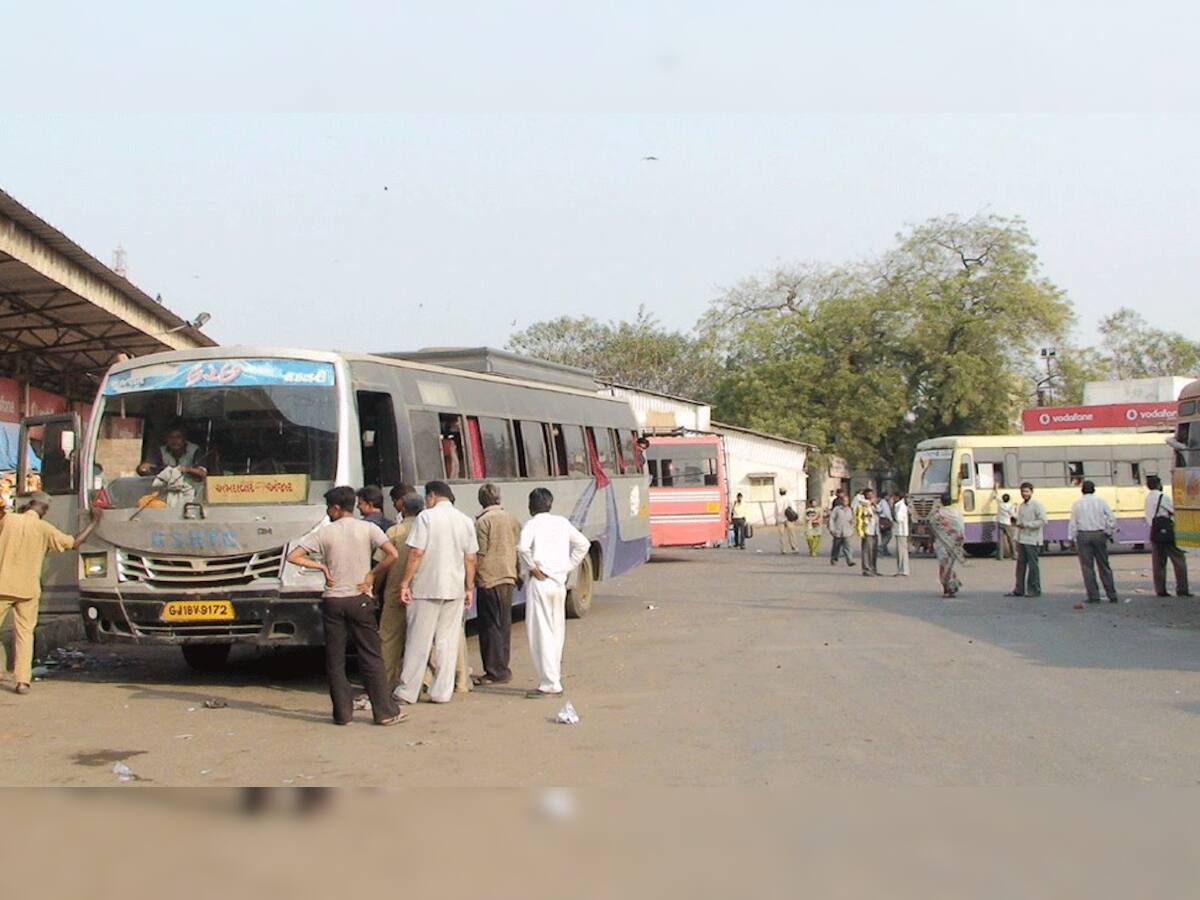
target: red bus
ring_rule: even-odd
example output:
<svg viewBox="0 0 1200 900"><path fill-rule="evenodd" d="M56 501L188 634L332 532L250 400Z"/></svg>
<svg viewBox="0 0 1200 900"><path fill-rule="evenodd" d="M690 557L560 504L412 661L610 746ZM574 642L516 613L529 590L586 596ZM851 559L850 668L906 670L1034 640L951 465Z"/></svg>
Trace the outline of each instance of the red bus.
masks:
<svg viewBox="0 0 1200 900"><path fill-rule="evenodd" d="M650 478L649 498L651 543L653 547L669 547L719 545L725 538L728 525L728 499L725 484L724 448L720 434L697 434L688 436L649 436L645 455Z"/></svg>

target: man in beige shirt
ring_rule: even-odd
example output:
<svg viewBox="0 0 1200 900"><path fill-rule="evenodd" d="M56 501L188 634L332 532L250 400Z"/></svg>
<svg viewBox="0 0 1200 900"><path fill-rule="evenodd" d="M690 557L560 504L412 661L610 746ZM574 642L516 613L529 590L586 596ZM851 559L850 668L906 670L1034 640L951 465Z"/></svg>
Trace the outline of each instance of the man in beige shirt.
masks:
<svg viewBox="0 0 1200 900"><path fill-rule="evenodd" d="M15 693L24 694L30 691L35 627L37 623L43 563L47 552L62 552L76 548L90 536L100 519L100 511L93 508L91 521L79 534L73 537L62 532L43 519L50 509L51 497L41 491L31 495L29 504L23 513L5 515L0 521L0 627L12 609L14 624L14 673L16 680Z"/></svg>
<svg viewBox="0 0 1200 900"><path fill-rule="evenodd" d="M471 679L475 685L504 684L511 681L510 654L513 591L518 579L517 543L519 539L521 527L516 518L502 508L499 488L488 482L479 489L478 497L482 510L475 523L478 546L476 576L476 595L479 645L484 671L484 675Z"/></svg>

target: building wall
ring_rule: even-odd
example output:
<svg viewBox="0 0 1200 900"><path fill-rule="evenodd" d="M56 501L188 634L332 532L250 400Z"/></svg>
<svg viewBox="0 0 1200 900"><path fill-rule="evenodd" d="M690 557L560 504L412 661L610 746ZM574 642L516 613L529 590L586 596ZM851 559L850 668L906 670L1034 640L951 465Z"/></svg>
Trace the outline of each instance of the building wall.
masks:
<svg viewBox="0 0 1200 900"><path fill-rule="evenodd" d="M776 523L776 504L779 487L786 487L788 494L798 511L802 510L807 498L807 449L803 446L717 428L724 437L730 500L740 491L748 503L751 525L772 525ZM771 475L769 484L751 475Z"/></svg>

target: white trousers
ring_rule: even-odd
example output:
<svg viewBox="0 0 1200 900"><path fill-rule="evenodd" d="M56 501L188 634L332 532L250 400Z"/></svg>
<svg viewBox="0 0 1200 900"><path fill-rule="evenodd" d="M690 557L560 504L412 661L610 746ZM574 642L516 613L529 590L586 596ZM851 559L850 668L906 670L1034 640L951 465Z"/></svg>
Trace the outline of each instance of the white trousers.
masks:
<svg viewBox="0 0 1200 900"><path fill-rule="evenodd" d="M566 588L551 579L541 580L530 578L526 586L526 608L525 621L532 661L538 677L538 690L548 693L562 693L561 666L566 633L565 616Z"/></svg>
<svg viewBox="0 0 1200 900"><path fill-rule="evenodd" d="M896 550L897 574L910 575L909 554L909 536L896 536Z"/></svg>
<svg viewBox="0 0 1200 900"><path fill-rule="evenodd" d="M427 667L431 660L436 673L429 687L429 700L439 703L449 702L454 692L455 682L455 666L463 631L464 597L460 595L456 600L414 599L407 609L407 632L400 683L394 693L395 698L410 703L417 703Z"/></svg>

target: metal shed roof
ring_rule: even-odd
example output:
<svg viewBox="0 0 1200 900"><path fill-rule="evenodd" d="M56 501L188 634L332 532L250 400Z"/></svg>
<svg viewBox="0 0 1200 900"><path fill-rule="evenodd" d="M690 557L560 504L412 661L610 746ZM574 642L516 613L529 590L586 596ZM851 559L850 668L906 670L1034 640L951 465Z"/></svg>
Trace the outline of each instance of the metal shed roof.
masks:
<svg viewBox="0 0 1200 900"><path fill-rule="evenodd" d="M216 345L214 341L100 261L4 191L0 192L0 373L76 399L91 399L98 380L118 352L137 357L151 352Z"/></svg>

